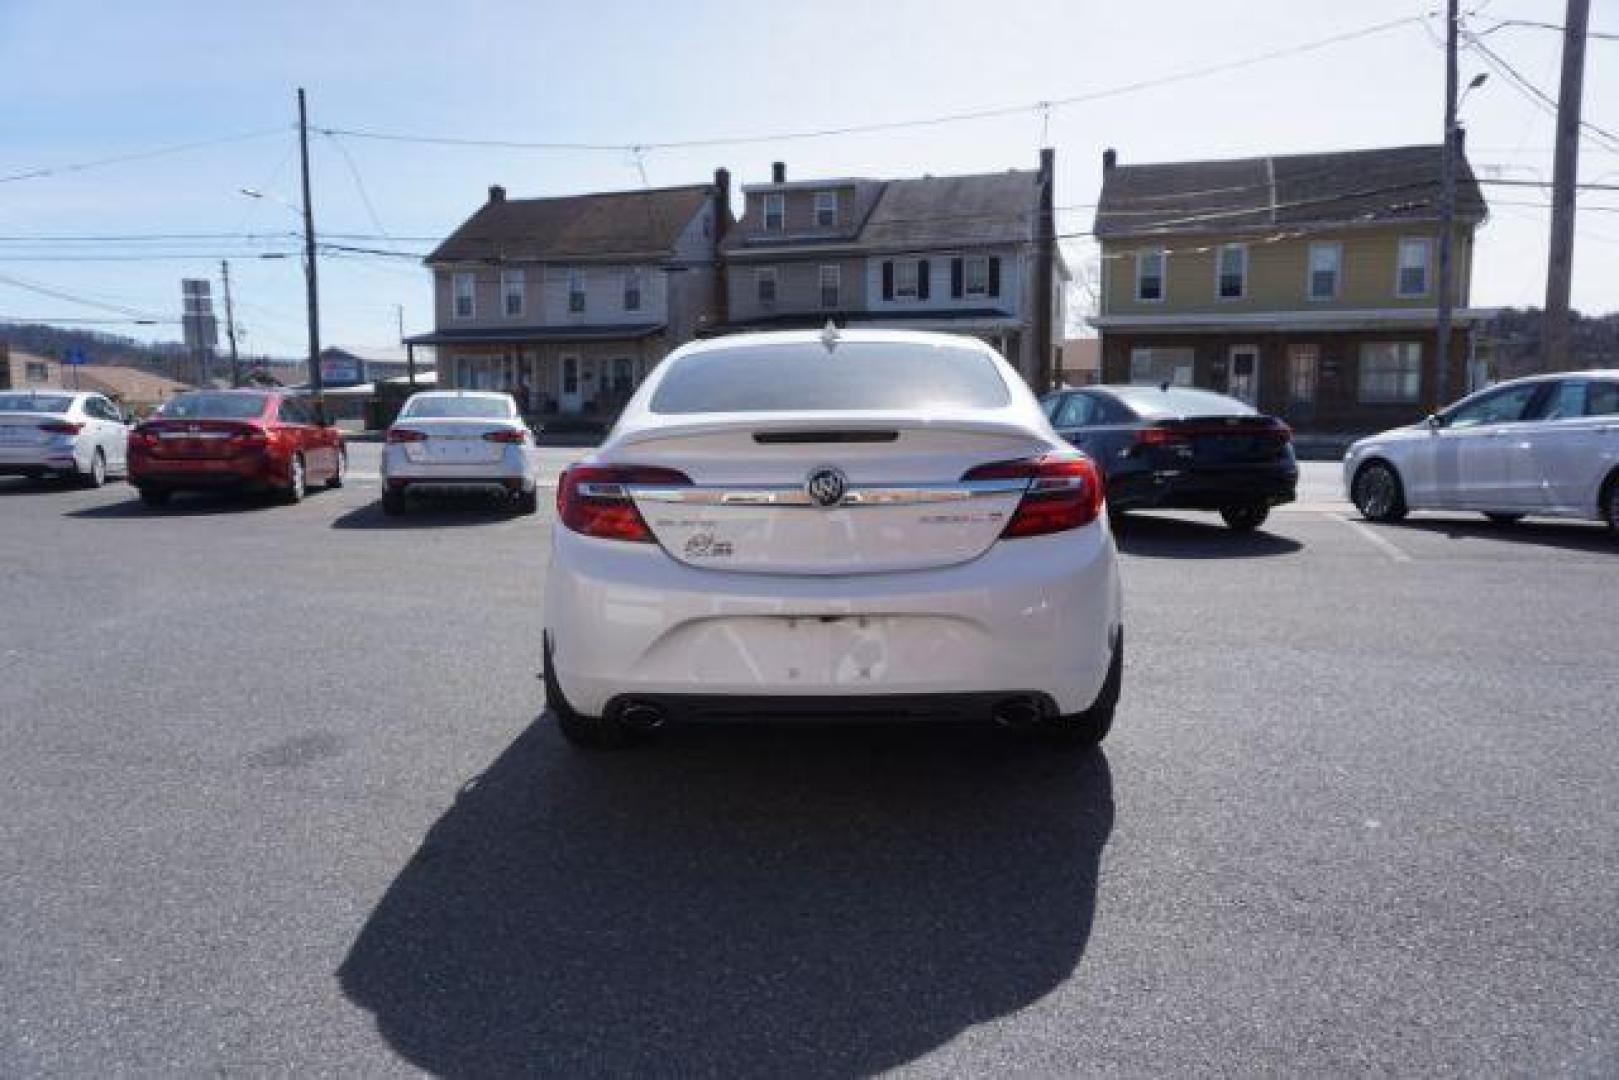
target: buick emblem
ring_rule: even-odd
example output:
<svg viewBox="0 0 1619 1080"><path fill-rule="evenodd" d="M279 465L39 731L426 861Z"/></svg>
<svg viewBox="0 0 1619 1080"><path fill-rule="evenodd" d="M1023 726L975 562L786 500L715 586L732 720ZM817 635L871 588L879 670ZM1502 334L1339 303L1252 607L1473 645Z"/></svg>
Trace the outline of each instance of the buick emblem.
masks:
<svg viewBox="0 0 1619 1080"><path fill-rule="evenodd" d="M841 503L847 491L847 479L843 472L833 467L824 467L814 470L808 477L806 483L806 491L812 502L821 507L832 507Z"/></svg>

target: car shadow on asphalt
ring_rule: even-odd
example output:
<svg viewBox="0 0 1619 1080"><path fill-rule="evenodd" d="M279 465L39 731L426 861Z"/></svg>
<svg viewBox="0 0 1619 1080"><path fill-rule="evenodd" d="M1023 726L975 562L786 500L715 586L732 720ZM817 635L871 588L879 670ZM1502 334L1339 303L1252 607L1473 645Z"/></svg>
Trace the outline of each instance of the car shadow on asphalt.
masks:
<svg viewBox="0 0 1619 1080"><path fill-rule="evenodd" d="M1303 546L1299 541L1261 529L1253 532L1243 533L1232 530L1215 517L1210 522L1132 513L1115 525L1115 540L1120 552L1135 556L1183 559L1225 559L1288 555L1302 550Z"/></svg>
<svg viewBox="0 0 1619 1080"><path fill-rule="evenodd" d="M342 514L331 523L333 529L422 529L487 525L510 521L521 516L510 503L496 498L459 497L427 500L413 500L406 512L395 516L384 513L380 500L372 501Z"/></svg>
<svg viewBox="0 0 1619 1080"><path fill-rule="evenodd" d="M588 754L569 749L545 714L461 792L375 907L338 973L345 995L370 1012L390 1045L415 1066L440 1075L570 1074L865 1075L914 1060L970 1027L1034 1004L1069 978L1084 953L1094 914L1099 864L1115 815L1106 756L1030 744L971 728L712 728L677 730L625 754Z"/></svg>
<svg viewBox="0 0 1619 1080"><path fill-rule="evenodd" d="M2 477L0 481L0 496L23 495L44 495L60 493L67 491L81 490L80 486L69 479L56 478L46 479L37 479L26 477Z"/></svg>
<svg viewBox="0 0 1619 1080"><path fill-rule="evenodd" d="M1602 524L1541 519L1514 523L1499 523L1482 520L1447 518L1409 518L1396 524L1381 526L1406 531L1431 533L1452 540L1482 540L1560 549L1582 553L1619 555L1619 540Z"/></svg>
<svg viewBox="0 0 1619 1080"><path fill-rule="evenodd" d="M175 492L163 506L147 507L134 491L130 489L128 498L64 512L64 516L92 520L179 517L246 513L276 508L282 505L271 495L231 492ZM319 498L318 493L311 493L310 498Z"/></svg>

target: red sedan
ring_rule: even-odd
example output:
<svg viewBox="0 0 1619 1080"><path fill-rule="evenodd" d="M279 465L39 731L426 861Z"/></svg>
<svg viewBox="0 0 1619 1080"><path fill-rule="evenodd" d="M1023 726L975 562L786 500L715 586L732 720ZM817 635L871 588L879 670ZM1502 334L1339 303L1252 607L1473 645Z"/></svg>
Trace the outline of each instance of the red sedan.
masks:
<svg viewBox="0 0 1619 1080"><path fill-rule="evenodd" d="M155 415L129 433L128 478L148 506L162 505L174 491L226 489L275 492L285 502L300 502L310 484L321 483L333 488L341 486L346 468L346 449L341 431L331 425L319 423L308 403L280 391L224 390L183 393L167 401Z"/></svg>

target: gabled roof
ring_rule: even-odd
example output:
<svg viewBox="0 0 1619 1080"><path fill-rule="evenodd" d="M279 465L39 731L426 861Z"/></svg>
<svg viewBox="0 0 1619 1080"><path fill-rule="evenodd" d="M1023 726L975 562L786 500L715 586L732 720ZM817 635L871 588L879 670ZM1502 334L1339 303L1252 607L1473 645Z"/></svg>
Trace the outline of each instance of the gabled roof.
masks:
<svg viewBox="0 0 1619 1080"><path fill-rule="evenodd" d="M1029 242L1033 237L1039 201L1038 172L1011 170L998 173L940 177L929 176L889 181L859 235L860 243L877 248L903 248L939 245Z"/></svg>
<svg viewBox="0 0 1619 1080"><path fill-rule="evenodd" d="M491 198L428 256L427 262L507 259L546 260L666 257L674 249L677 239L713 191L708 184L678 187L531 199Z"/></svg>
<svg viewBox="0 0 1619 1080"><path fill-rule="evenodd" d="M1223 160L1104 167L1103 187L1094 229L1101 238L1161 233L1242 232L1278 227L1303 228L1439 220L1441 145L1416 146ZM1456 215L1459 221L1477 223L1486 215L1486 204L1465 154L1457 154Z"/></svg>

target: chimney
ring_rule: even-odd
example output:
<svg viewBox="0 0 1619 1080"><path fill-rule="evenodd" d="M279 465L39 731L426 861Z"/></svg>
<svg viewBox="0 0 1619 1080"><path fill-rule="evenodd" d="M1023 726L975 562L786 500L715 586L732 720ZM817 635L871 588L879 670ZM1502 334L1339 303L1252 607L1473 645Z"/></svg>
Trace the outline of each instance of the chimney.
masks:
<svg viewBox="0 0 1619 1080"><path fill-rule="evenodd" d="M715 214L714 239L717 244L722 241L731 223L730 199L731 183L731 175L728 169L721 167L714 170Z"/></svg>
<svg viewBox="0 0 1619 1080"><path fill-rule="evenodd" d="M1111 170L1117 165L1117 151L1110 147L1104 150L1103 157L1103 166L1104 170Z"/></svg>
<svg viewBox="0 0 1619 1080"><path fill-rule="evenodd" d="M488 189L489 202L504 202L506 198L506 191L504 187L500 185L490 185Z"/></svg>
<svg viewBox="0 0 1619 1080"><path fill-rule="evenodd" d="M772 163L772 183L781 184L786 182L786 166L784 162L779 161Z"/></svg>

